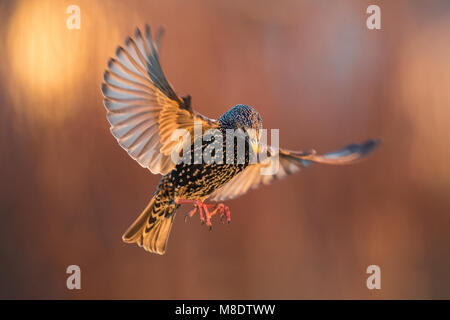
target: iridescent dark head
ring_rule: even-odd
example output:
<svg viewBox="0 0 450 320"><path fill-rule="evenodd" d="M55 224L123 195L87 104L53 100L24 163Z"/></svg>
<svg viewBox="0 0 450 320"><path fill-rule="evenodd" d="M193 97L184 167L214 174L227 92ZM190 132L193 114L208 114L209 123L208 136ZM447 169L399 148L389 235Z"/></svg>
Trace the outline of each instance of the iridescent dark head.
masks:
<svg viewBox="0 0 450 320"><path fill-rule="evenodd" d="M258 155L260 136L261 138L262 119L259 113L254 109L246 105L237 105L225 113L218 119L221 127L224 129L231 129L235 130L240 129L246 132L248 141L252 148L255 154Z"/></svg>
<svg viewBox="0 0 450 320"><path fill-rule="evenodd" d="M245 105L236 105L225 113L218 119L220 124L222 128L227 129L240 129L244 130L253 129L259 132L262 127L262 120L260 114L256 110L249 106Z"/></svg>

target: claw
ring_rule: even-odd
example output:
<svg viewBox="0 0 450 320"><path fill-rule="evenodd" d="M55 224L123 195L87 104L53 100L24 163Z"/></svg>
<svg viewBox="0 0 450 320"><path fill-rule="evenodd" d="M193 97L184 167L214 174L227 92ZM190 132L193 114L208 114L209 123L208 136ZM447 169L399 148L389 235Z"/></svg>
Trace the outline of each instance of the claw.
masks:
<svg viewBox="0 0 450 320"><path fill-rule="evenodd" d="M197 212L198 208L198 206L196 205L194 205L194 209L193 209L188 213L186 214L184 219L185 223L187 222L188 218L190 218Z"/></svg>

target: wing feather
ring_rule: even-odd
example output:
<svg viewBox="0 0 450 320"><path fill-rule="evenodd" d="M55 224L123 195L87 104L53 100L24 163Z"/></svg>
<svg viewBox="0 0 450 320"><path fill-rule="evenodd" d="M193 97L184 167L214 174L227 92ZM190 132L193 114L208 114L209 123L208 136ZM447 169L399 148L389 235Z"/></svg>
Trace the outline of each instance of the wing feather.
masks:
<svg viewBox="0 0 450 320"><path fill-rule="evenodd" d="M319 163L341 165L353 163L358 161L368 154L379 144L380 140L369 140L361 144L353 144L345 147L337 151L322 155L317 155L315 151L303 152L290 151L282 149L276 150L270 147L264 146L260 146L262 154L268 154L267 158L260 162L255 164L251 164L226 184L212 193L208 199L217 202L235 198L244 194L251 189L274 182L274 181L295 173L308 166L312 163Z"/></svg>
<svg viewBox="0 0 450 320"><path fill-rule="evenodd" d="M171 159L171 153L177 148L179 141L171 141L172 132L177 129L187 129L193 135L194 122L200 121L204 131L218 126L218 122L196 113L185 100L178 97L165 77L159 61L158 50L162 32L158 32L155 44L152 39L150 28L145 26L145 38L139 29L136 29L135 36L126 38L124 47L119 46L116 51L116 57L109 60L107 69L104 74L104 82L102 86L105 107L107 111L107 118L111 126L110 131L117 140L120 146L126 150L140 165L149 169L152 173L167 174L175 165Z"/></svg>

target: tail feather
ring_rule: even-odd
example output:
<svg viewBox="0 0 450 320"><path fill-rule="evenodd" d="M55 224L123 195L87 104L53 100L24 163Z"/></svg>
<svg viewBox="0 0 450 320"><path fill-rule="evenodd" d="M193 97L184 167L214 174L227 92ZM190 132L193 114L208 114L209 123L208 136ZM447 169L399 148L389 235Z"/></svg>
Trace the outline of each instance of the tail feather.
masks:
<svg viewBox="0 0 450 320"><path fill-rule="evenodd" d="M175 215L175 208L168 206L163 202L162 203L156 194L147 206L131 226L127 230L122 237L123 241L127 243L136 243L147 251L163 255L167 247L167 242Z"/></svg>

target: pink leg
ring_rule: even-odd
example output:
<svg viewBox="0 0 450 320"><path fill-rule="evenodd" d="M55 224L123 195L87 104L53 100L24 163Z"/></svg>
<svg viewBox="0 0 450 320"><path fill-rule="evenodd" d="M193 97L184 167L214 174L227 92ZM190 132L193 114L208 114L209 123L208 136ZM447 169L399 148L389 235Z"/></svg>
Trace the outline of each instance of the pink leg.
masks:
<svg viewBox="0 0 450 320"><path fill-rule="evenodd" d="M200 204L197 204L199 211L199 213L201 224L204 224L205 223L205 219L204 216L202 203L200 201Z"/></svg>
<svg viewBox="0 0 450 320"><path fill-rule="evenodd" d="M230 210L228 206L225 206L225 210L227 221L227 223L230 223L231 221L231 214Z"/></svg>
<svg viewBox="0 0 450 320"><path fill-rule="evenodd" d="M224 203L219 203L211 214L211 216L217 213L218 210L220 213L220 218L221 222L224 222L225 218L229 224L231 221L231 216L229 207L223 204Z"/></svg>
<svg viewBox="0 0 450 320"><path fill-rule="evenodd" d="M219 211L221 220L222 222L226 218L229 224L231 220L230 212L229 208L222 203L217 204L209 203L207 204L199 200L176 199L176 204L190 204L194 205L194 209L189 212L185 217L185 221L193 216L198 210L199 212L200 219L203 225L206 221L206 225L212 230L211 217ZM209 212L210 208L214 208L213 212Z"/></svg>
<svg viewBox="0 0 450 320"><path fill-rule="evenodd" d="M206 226L209 227L210 231L212 229L211 218L211 214L210 214L208 209L206 205L203 205L203 208L205 212L206 220Z"/></svg>

